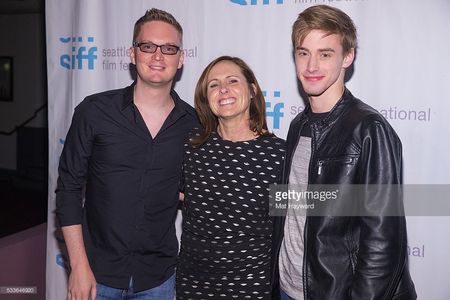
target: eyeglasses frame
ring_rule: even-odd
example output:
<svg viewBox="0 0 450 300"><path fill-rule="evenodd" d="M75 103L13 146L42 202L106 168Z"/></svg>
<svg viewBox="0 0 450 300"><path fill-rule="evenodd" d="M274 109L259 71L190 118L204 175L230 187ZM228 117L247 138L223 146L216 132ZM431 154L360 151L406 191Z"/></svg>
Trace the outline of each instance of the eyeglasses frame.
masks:
<svg viewBox="0 0 450 300"><path fill-rule="evenodd" d="M132 45L135 47L139 48L140 50L141 51L145 53L155 53L157 50L159 48L162 54L167 55L175 55L180 51L181 47L175 45L169 44L158 45L158 44L151 42L140 42L134 41ZM146 44L150 44L156 46L155 50L151 52L142 50L141 46ZM164 50L163 49L164 46L168 46L176 48L178 50L174 53L168 53Z"/></svg>

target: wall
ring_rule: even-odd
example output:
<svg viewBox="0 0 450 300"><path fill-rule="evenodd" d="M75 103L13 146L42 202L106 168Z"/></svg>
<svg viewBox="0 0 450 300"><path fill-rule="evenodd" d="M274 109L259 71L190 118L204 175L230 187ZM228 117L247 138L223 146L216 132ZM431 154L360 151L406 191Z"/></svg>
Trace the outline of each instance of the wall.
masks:
<svg viewBox="0 0 450 300"><path fill-rule="evenodd" d="M45 31L43 14L39 13L34 13L20 14L17 13L13 14L0 14L0 34L1 38L0 47L0 56L9 56L13 57L13 102L0 101L0 132L4 133L13 131L15 127L21 124L33 115L36 110L47 102L46 95L46 76L45 53ZM0 169L16 170L16 133L10 135L0 134ZM41 110L35 119L26 126L34 127L47 127L47 119L46 110Z"/></svg>

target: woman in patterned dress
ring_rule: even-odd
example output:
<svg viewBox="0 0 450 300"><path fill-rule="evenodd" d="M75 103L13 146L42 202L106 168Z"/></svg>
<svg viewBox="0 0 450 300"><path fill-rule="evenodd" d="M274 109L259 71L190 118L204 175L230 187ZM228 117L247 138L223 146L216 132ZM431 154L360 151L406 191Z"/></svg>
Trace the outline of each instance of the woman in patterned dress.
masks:
<svg viewBox="0 0 450 300"><path fill-rule="evenodd" d="M271 299L270 290L270 260L272 223L268 213L269 205L269 184L276 184L280 177L284 154L284 141L268 132L265 117L265 101L261 90L253 72L244 61L236 57L222 56L211 62L203 72L197 84L195 94L195 106L203 128L193 132L190 139L186 144L186 153L184 163L184 183L183 230L177 275L177 299Z"/></svg>

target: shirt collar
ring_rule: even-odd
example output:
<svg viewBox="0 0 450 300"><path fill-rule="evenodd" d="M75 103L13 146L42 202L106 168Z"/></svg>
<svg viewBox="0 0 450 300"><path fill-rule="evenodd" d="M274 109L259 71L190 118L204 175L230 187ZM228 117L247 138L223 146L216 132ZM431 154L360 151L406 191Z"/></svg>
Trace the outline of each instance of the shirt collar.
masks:
<svg viewBox="0 0 450 300"><path fill-rule="evenodd" d="M131 85L125 88L121 109L123 110L133 103L133 102L134 96L133 98L134 91L134 87L136 83L137 82L133 82Z"/></svg>
<svg viewBox="0 0 450 300"><path fill-rule="evenodd" d="M175 107L174 108L173 112L175 117L177 118L187 113L192 114L193 112L192 108L185 102L183 101L175 91L175 90L171 89L170 94L174 102ZM122 110L126 109L129 106L133 103L134 95L134 88L136 84L135 80L131 85L125 88L124 95L122 103Z"/></svg>

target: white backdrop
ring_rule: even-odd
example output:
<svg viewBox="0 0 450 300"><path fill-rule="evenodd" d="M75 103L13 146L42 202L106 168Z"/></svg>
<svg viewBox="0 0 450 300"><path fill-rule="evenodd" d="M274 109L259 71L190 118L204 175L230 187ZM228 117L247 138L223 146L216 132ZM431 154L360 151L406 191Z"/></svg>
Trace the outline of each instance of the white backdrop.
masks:
<svg viewBox="0 0 450 300"><path fill-rule="evenodd" d="M285 139L290 122L305 104L299 95L294 68L290 36L292 24L300 11L313 4L328 4L341 8L353 18L359 33L359 47L353 75L347 84L353 94L378 109L390 122L402 140L404 148L404 182L410 184L450 184L450 156L447 152L450 147L450 96L447 90L450 83L450 0L413 1L405 0L388 1L376 0L149 0L71 0L64 1L46 0L49 128L49 201L47 256L47 300L58 300L66 298L67 257L62 250L63 242L56 229L54 216L57 164L74 108L85 96L105 90L120 88L133 82L128 69L129 59L127 51L131 44L134 23L148 8L155 7L171 12L184 27L185 64L175 88L182 98L192 104L195 85L202 70L213 59L224 54L241 57L252 67L266 95L269 127L279 136ZM450 217L421 217L408 217L410 264L419 299L435 300L450 299L450 262L448 255L450 244L447 233L450 226Z"/></svg>

